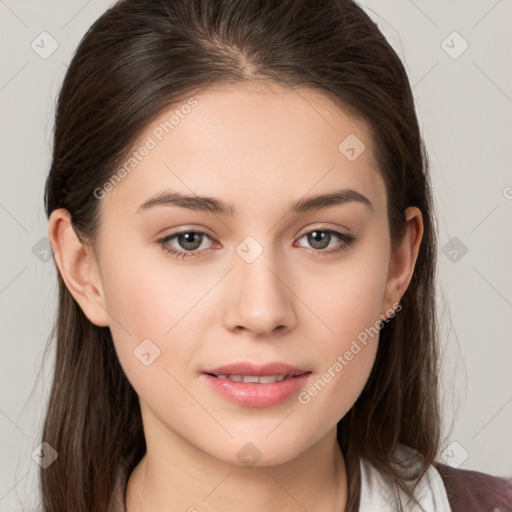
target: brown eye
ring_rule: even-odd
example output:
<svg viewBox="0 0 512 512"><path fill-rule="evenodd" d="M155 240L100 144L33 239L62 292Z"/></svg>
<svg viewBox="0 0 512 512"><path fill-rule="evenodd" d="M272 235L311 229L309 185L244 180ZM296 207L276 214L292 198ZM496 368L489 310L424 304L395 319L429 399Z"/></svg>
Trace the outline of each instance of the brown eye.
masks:
<svg viewBox="0 0 512 512"><path fill-rule="evenodd" d="M203 234L196 232L185 232L177 235L176 240L180 246L182 248L186 250L196 250L200 247L203 240Z"/></svg>
<svg viewBox="0 0 512 512"><path fill-rule="evenodd" d="M184 259L190 257L198 256L201 251L209 247L202 247L204 241L207 240L212 241L211 237L206 233L199 231L193 231L189 230L171 234L160 240L158 240L158 244L169 253L173 254Z"/></svg>
<svg viewBox="0 0 512 512"><path fill-rule="evenodd" d="M299 240L305 239L311 248L318 251L327 253L340 251L348 247L355 240L354 237L332 230L319 228L304 234ZM333 249L328 251L324 249Z"/></svg>
<svg viewBox="0 0 512 512"><path fill-rule="evenodd" d="M323 249L327 248L332 238L331 234L325 231L312 231L306 235L308 243L315 249Z"/></svg>

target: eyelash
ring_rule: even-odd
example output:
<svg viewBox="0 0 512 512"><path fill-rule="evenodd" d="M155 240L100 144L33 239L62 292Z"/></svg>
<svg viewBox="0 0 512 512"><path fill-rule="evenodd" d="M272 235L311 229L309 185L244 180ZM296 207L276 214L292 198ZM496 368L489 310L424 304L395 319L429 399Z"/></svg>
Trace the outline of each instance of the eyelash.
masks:
<svg viewBox="0 0 512 512"><path fill-rule="evenodd" d="M343 244L331 250L311 249L315 255L328 255L339 254L346 250L356 241L355 237L330 229L319 227L304 233L299 237L298 241L305 236L314 232L318 232L327 233L335 236L344 242ZM201 251L180 251L168 245L168 242L182 234L187 234L191 233L203 235L210 240L213 238L203 231L186 230L170 234L156 242L168 253L174 255L176 259L180 258L185 259L192 257L196 257Z"/></svg>

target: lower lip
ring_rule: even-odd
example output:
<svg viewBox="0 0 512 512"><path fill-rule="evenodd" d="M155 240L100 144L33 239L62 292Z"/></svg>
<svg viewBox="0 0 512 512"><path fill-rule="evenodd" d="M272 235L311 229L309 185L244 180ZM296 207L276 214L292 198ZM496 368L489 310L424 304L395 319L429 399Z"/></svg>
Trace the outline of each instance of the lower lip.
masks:
<svg viewBox="0 0 512 512"><path fill-rule="evenodd" d="M263 384L261 383L244 383L232 381L228 379L221 379L209 374L203 374L210 386L217 392L224 397L237 404L249 407L269 407L277 404L289 398L303 387L312 373L309 372L304 374L283 380L279 382Z"/></svg>

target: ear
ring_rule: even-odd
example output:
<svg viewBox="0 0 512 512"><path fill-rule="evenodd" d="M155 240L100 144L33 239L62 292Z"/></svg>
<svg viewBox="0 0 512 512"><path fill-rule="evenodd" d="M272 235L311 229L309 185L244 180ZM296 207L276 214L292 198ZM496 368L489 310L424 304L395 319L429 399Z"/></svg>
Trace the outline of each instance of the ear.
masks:
<svg viewBox="0 0 512 512"><path fill-rule="evenodd" d="M52 211L49 222L49 237L53 250L56 263L66 286L89 320L97 326L109 326L109 320L97 260L91 246L82 244L76 234L68 211L62 208Z"/></svg>
<svg viewBox="0 0 512 512"><path fill-rule="evenodd" d="M386 318L390 316L390 310L396 309L393 305L399 303L407 288L412 278L423 234L423 221L421 211L416 207L410 207L405 210L406 224L402 240L398 242L392 247L392 251L385 291L384 299L382 307L381 318Z"/></svg>

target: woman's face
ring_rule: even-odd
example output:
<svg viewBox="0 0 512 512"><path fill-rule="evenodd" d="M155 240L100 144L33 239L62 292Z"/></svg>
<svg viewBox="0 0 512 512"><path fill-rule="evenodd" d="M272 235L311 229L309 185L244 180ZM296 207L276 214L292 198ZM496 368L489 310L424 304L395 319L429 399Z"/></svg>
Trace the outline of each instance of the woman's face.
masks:
<svg viewBox="0 0 512 512"><path fill-rule="evenodd" d="M212 88L168 110L150 125L133 149L137 152L120 173L118 183L100 190L101 226L97 241L98 286L105 310L104 325L109 325L121 365L140 398L146 437L178 441L224 461L241 465L250 460L264 465L286 462L312 446L334 429L362 391L374 362L378 342L377 323L399 299L390 274L393 253L389 235L385 186L374 161L372 141L366 124L340 110L319 92L303 89L295 93L268 82ZM301 374L278 383L272 376L290 374L294 368ZM261 383L239 382L243 373L246 377L264 375ZM262 367L276 362L290 367ZM239 363L243 366L224 369L220 367ZM227 379L207 374L235 375Z"/></svg>

